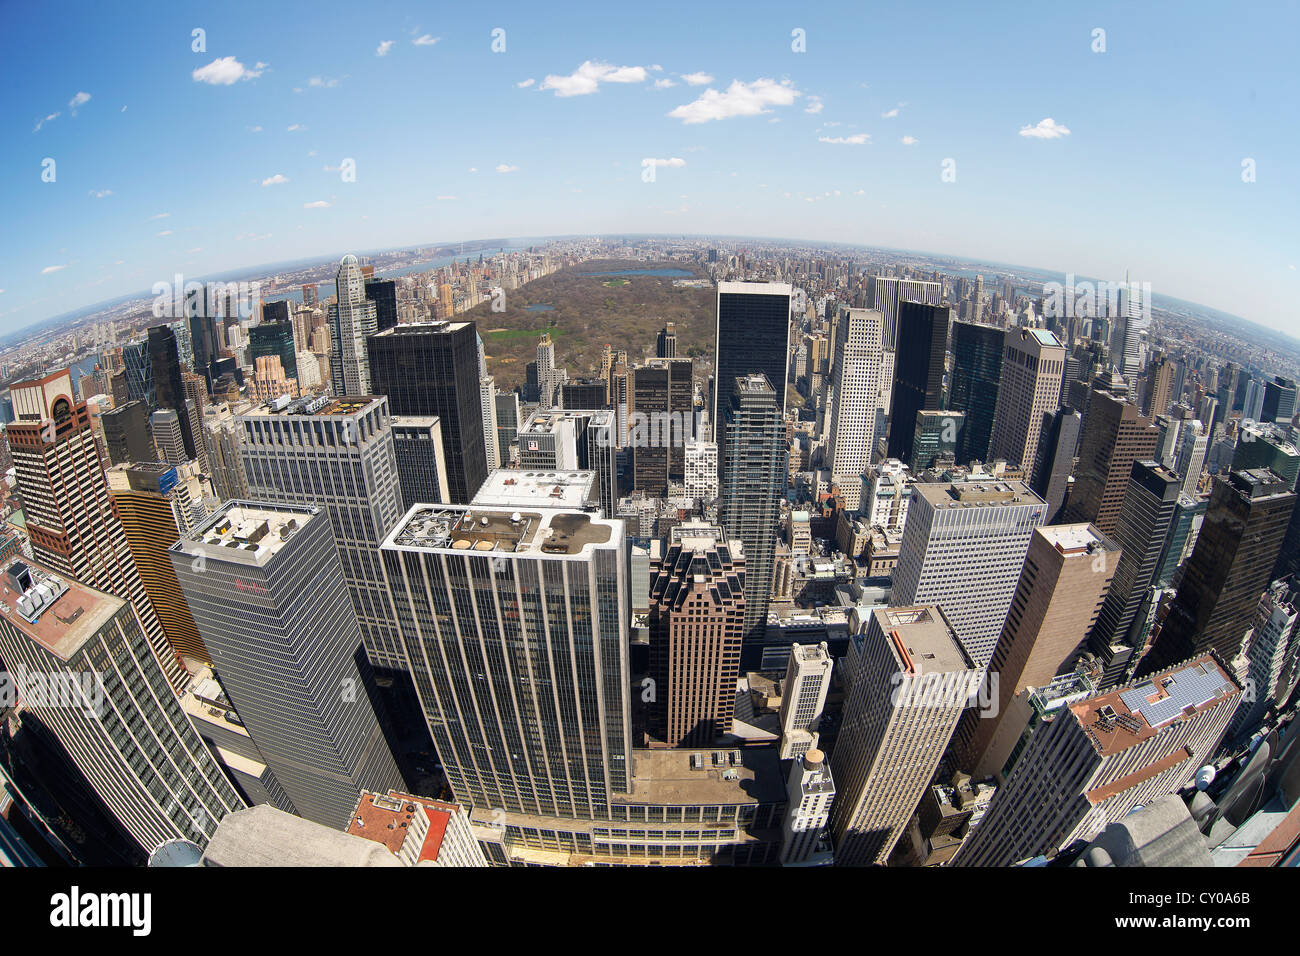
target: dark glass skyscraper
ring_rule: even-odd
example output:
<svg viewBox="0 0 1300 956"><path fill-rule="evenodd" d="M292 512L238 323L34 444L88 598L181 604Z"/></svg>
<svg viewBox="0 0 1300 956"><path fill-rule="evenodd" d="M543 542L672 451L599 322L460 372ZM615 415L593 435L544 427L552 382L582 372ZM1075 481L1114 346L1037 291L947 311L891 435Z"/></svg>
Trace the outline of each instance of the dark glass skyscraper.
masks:
<svg viewBox="0 0 1300 956"><path fill-rule="evenodd" d="M186 457L191 460L198 458L190 411L181 376L181 367L175 334L169 326L155 326L148 330L148 355L152 376L157 408L174 410L178 416Z"/></svg>
<svg viewBox="0 0 1300 956"><path fill-rule="evenodd" d="M398 325L367 338L371 381L375 394L387 395L391 414L405 416L438 416L441 424L450 503L468 503L487 476L488 468L483 431L483 414L480 399L476 328L472 322L435 322Z"/></svg>
<svg viewBox="0 0 1300 956"><path fill-rule="evenodd" d="M1267 469L1231 472L1227 478L1216 478L1203 525L1175 598L1150 650L1138 668L1138 676L1148 674L1213 649L1223 661L1230 661L1238 654L1257 601L1268 585L1296 499L1284 480Z"/></svg>
<svg viewBox="0 0 1300 956"><path fill-rule="evenodd" d="M717 429L731 400L736 380L750 374L760 374L766 377L776 392L778 418L783 418L785 407L785 388L789 341L791 285L782 283L722 282L718 284L714 376L711 411L716 441L721 439Z"/></svg>
<svg viewBox="0 0 1300 956"><path fill-rule="evenodd" d="M776 525L785 478L784 434L781 407L774 389L765 376L754 374L735 379L729 406L718 423L720 522L728 537L741 542L746 560L745 592L745 640L761 639L766 625L773 580Z"/></svg>
<svg viewBox="0 0 1300 956"><path fill-rule="evenodd" d="M254 363L257 358L265 356L279 356L285 376L289 378L297 378L297 363L292 324L288 321L280 322L264 322L249 329L249 350L250 360Z"/></svg>
<svg viewBox="0 0 1300 956"><path fill-rule="evenodd" d="M921 409L937 409L941 407L943 378L951 313L951 307L906 301L899 303L897 338L891 406L891 418L888 451L889 457L910 462L917 414Z"/></svg>
<svg viewBox="0 0 1300 956"><path fill-rule="evenodd" d="M377 331L383 331L398 324L396 289L396 284L395 280L372 279L366 279L364 290L365 298L375 304L377 327Z"/></svg>
<svg viewBox="0 0 1300 956"><path fill-rule="evenodd" d="M987 456L994 420L1002 363L1004 332L1001 328L964 322L954 322L952 329L952 348L954 360L948 405L949 410L965 412L965 424L958 438L956 458L958 464L967 464L975 460L984 461Z"/></svg>

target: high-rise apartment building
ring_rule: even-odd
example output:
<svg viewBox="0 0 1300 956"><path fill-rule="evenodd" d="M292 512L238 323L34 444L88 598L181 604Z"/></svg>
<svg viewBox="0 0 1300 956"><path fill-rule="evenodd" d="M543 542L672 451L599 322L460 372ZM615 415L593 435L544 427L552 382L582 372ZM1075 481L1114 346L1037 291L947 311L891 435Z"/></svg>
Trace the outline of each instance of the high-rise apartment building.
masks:
<svg viewBox="0 0 1300 956"><path fill-rule="evenodd" d="M337 303L329 305L328 316L331 343L330 360L331 388L336 396L372 394L372 388L367 338L379 330L375 303L366 298L362 271L355 256L347 255L342 259L336 275Z"/></svg>
<svg viewBox="0 0 1300 956"><path fill-rule="evenodd" d="M731 732L744 623L744 591L745 557L739 542L729 541L723 529L704 522L689 522L672 528L667 538L650 542L649 632L650 673L656 689L651 708L651 736L669 747L708 747Z"/></svg>
<svg viewBox="0 0 1300 956"><path fill-rule="evenodd" d="M966 652L942 611L933 605L873 609L865 632L851 637L845 664L848 674L848 694L832 761L837 790L831 821L837 863L853 865L884 864L903 832L948 745L960 717L977 687L982 672Z"/></svg>
<svg viewBox="0 0 1300 956"><path fill-rule="evenodd" d="M882 357L883 316L879 311L841 307L837 323L832 375L834 392L833 416L829 441L832 478L844 499L844 508L855 512L861 505L864 478L870 465L875 445L877 419L879 410L880 376Z"/></svg>
<svg viewBox="0 0 1300 956"><path fill-rule="evenodd" d="M963 717L955 738L961 768L981 780L999 771L1019 739L1021 727L1002 728L1013 698L1027 687L1046 687L1069 662L1086 639L1105 598L1120 557L1119 548L1090 525L1059 525L1036 528L1034 532L1011 605L988 667L990 697L997 700L996 709L987 714L972 709Z"/></svg>
<svg viewBox="0 0 1300 956"><path fill-rule="evenodd" d="M755 374L764 374L775 391L778 419L784 419L792 286L783 283L720 282L717 291L714 375L710 416L714 426L714 439L721 447L723 415L730 403L737 380Z"/></svg>
<svg viewBox="0 0 1300 956"><path fill-rule="evenodd" d="M1059 716L1036 730L1013 770L994 796L985 817L953 859L953 866L1005 866L1091 837L1138 806L1182 789L1213 753L1242 697L1239 683L1216 657L1204 654L1139 681L1069 705Z"/></svg>
<svg viewBox="0 0 1300 956"><path fill-rule="evenodd" d="M989 662L1011 604L1034 530L1046 520L1046 504L1021 481L987 481L914 484L890 599L892 606L939 605L971 659L981 667Z"/></svg>
<svg viewBox="0 0 1300 956"><path fill-rule="evenodd" d="M769 380L764 375L747 375L735 379L729 403L718 426L719 446L719 519L729 538L742 543L747 565L744 583L746 640L760 638L766 626L772 591L776 527L780 500L785 484L785 447L781 405Z"/></svg>
<svg viewBox="0 0 1300 956"><path fill-rule="evenodd" d="M1014 328L1006 331L995 416L990 443L989 458L1004 459L1010 464L1032 469L1036 461L1044 414L1055 412L1059 406L1066 351L1054 334L1047 330Z"/></svg>
<svg viewBox="0 0 1300 956"><path fill-rule="evenodd" d="M1136 672L1144 675L1212 649L1229 662L1238 655L1258 599L1269 584L1296 497L1284 480L1269 470L1233 471L1225 478L1216 478L1203 524L1176 595L1146 657Z"/></svg>
<svg viewBox="0 0 1300 956"><path fill-rule="evenodd" d="M224 816L245 806L187 719L129 602L90 588L68 576L26 559L10 559L0 571L0 656L21 694L26 690L26 675L39 676L43 693L25 695L24 708L52 733L84 780L146 854L169 840L185 839L204 846Z"/></svg>
<svg viewBox="0 0 1300 956"><path fill-rule="evenodd" d="M684 488L686 496L711 501L718 497L718 468L717 445L714 441L687 441L684 447Z"/></svg>
<svg viewBox="0 0 1300 956"><path fill-rule="evenodd" d="M948 409L965 413L965 425L958 437L956 458L958 465L987 460L992 435L1001 377L1005 332L999 327L954 321L952 329L953 366L948 401Z"/></svg>
<svg viewBox="0 0 1300 956"><path fill-rule="evenodd" d="M149 643L172 687L178 691L187 679L177 651L170 646L145 589L110 496L85 403L74 403L71 377L65 369L40 379L13 384L9 389L16 417L5 429L15 468L16 489L24 501L27 530L35 559L50 570L131 602Z"/></svg>
<svg viewBox="0 0 1300 956"><path fill-rule="evenodd" d="M387 396L391 415L440 417L451 500L458 503L469 502L488 473L480 386L477 332L472 322L402 323L368 338L369 362L375 393Z"/></svg>
<svg viewBox="0 0 1300 956"><path fill-rule="evenodd" d="M1134 461L1152 459L1159 435L1158 429L1140 413L1136 405L1103 390L1093 389L1080 438L1076 476L1063 513L1064 520L1074 523L1092 522L1106 535L1114 535Z"/></svg>
<svg viewBox="0 0 1300 956"><path fill-rule="evenodd" d="M910 462L917 414L922 409L942 408L943 382L952 309L948 306L902 301L898 307L897 344L894 361L888 448L889 457Z"/></svg>
<svg viewBox="0 0 1300 956"><path fill-rule="evenodd" d="M381 396L331 398L323 397L260 406L236 417L242 436L239 454L250 499L293 506L308 502L323 508L332 527L343 571L372 665L385 671L402 671L406 668L384 586L378 546L401 515L403 505L387 399Z"/></svg>
<svg viewBox="0 0 1300 956"><path fill-rule="evenodd" d="M377 692L326 514L314 506L229 501L209 520L170 548L172 564L226 693L257 748L300 816L336 828L347 827L362 791L400 788L404 784L375 710Z"/></svg>

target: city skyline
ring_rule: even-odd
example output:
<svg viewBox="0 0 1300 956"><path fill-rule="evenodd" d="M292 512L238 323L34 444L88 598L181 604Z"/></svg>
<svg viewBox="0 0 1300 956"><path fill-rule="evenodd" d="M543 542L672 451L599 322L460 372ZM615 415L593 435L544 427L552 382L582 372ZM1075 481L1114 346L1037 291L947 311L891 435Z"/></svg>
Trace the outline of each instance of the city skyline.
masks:
<svg viewBox="0 0 1300 956"><path fill-rule="evenodd" d="M24 74L26 95L0 113L14 148L3 159L12 227L2 251L0 334L171 280L173 274L207 275L350 249L393 248L441 237L619 234L798 236L1117 278L1127 272L1162 294L1209 306L1295 336L1296 322L1275 312L1296 290L1294 129L1275 120L1297 93L1295 79L1269 69L1295 10L1278 10L1276 29L1263 37L1243 19L1199 5L1178 18L1106 5L1081 14L1044 11L979 32L986 54L977 72L965 68L976 12L949 7L923 24L933 54L919 59L888 43L874 44L866 71L840 68L868 36L916 30L915 18L903 11L874 11L870 30L843 29L856 12L844 6L739 19L706 11L671 8L652 21L621 11L545 13L510 7L487 16L453 10L434 28L423 11L390 4L347 32L298 8L267 10L236 3L220 10L150 9L147 16L100 20L92 7L70 20L59 58L34 37L41 15L17 10L7 31L6 70ZM435 95L426 106L424 89L469 80L473 96ZM1196 65L1212 59L1240 78L1228 86ZM943 181L945 160L954 160L955 181ZM355 160L355 181L344 181L346 159ZM722 30L738 42L709 43Z"/></svg>

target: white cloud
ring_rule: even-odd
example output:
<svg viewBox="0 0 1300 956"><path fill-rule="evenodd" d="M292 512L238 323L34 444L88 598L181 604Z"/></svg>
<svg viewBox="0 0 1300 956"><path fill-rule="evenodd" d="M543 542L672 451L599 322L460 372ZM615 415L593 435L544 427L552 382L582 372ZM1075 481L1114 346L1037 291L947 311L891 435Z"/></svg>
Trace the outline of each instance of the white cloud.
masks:
<svg viewBox="0 0 1300 956"><path fill-rule="evenodd" d="M171 235L174 233L170 230L164 230L155 234L159 237L166 237Z"/></svg>
<svg viewBox="0 0 1300 956"><path fill-rule="evenodd" d="M701 71L688 74L682 74L681 77L683 81L692 86L704 85L713 82L715 78L713 75Z"/></svg>
<svg viewBox="0 0 1300 956"><path fill-rule="evenodd" d="M281 174L276 174L263 180L261 184L263 187L287 183L289 179Z"/></svg>
<svg viewBox="0 0 1300 956"><path fill-rule="evenodd" d="M91 99L91 95L83 91L75 94L68 104L72 116L76 116L78 108L83 105Z"/></svg>
<svg viewBox="0 0 1300 956"><path fill-rule="evenodd" d="M653 88L659 89L663 89L675 87L677 85L671 78L664 77L654 81Z"/></svg>
<svg viewBox="0 0 1300 956"><path fill-rule="evenodd" d="M674 157L669 159L653 158L646 158L642 160L641 165L643 167L651 166L658 167L681 168L687 164L684 159Z"/></svg>
<svg viewBox="0 0 1300 956"><path fill-rule="evenodd" d="M519 167L514 165L510 165L502 163L496 166L496 172L504 174L518 171Z"/></svg>
<svg viewBox="0 0 1300 956"><path fill-rule="evenodd" d="M215 85L231 85L242 80L249 80L259 78L268 65L259 61L253 68L248 68L233 56L227 56L216 59L205 66L192 71L192 77L195 81Z"/></svg>
<svg viewBox="0 0 1300 956"><path fill-rule="evenodd" d="M899 115L901 107L896 107L881 113L882 118L894 118Z"/></svg>
<svg viewBox="0 0 1300 956"><path fill-rule="evenodd" d="M819 96L810 96L807 105L805 109L805 113L812 114L820 114L824 108L824 104L822 100Z"/></svg>
<svg viewBox="0 0 1300 956"><path fill-rule="evenodd" d="M477 173L478 171L476 167L470 167L467 171L472 174Z"/></svg>
<svg viewBox="0 0 1300 956"><path fill-rule="evenodd" d="M833 137L825 136L819 137L819 142L831 144L846 145L864 145L870 143L870 134L864 133L859 133L848 136L843 136Z"/></svg>
<svg viewBox="0 0 1300 956"><path fill-rule="evenodd" d="M287 127L286 132L302 131L308 129L304 124L294 123Z"/></svg>
<svg viewBox="0 0 1300 956"><path fill-rule="evenodd" d="M381 57L386 56L393 46L395 41L389 40L381 42L376 49L376 56Z"/></svg>
<svg viewBox="0 0 1300 956"><path fill-rule="evenodd" d="M307 209L324 208L330 207L333 203L323 200L304 203L303 208Z"/></svg>
<svg viewBox="0 0 1300 956"><path fill-rule="evenodd" d="M1023 137L1046 139L1054 139L1070 135L1070 130L1063 125L1057 123L1050 117L1042 120L1035 125L1026 125L1019 130L1019 135Z"/></svg>
<svg viewBox="0 0 1300 956"><path fill-rule="evenodd" d="M527 88L533 86L535 82L534 78L529 78L524 80L517 83L516 86L519 88Z"/></svg>
<svg viewBox="0 0 1300 956"><path fill-rule="evenodd" d="M41 272L42 275L54 273L66 268L67 264L63 264L59 265L49 266L43 268Z"/></svg>
<svg viewBox="0 0 1300 956"><path fill-rule="evenodd" d="M564 97L596 93L601 82L625 83L635 83L644 82L647 77L646 68L638 66L625 66L617 67L610 64L597 61L585 61L570 75L547 75L538 89L554 90L557 97Z"/></svg>
<svg viewBox="0 0 1300 956"><path fill-rule="evenodd" d="M249 127L249 131L253 133L258 133L263 131L263 127L259 125L255 126Z"/></svg>
<svg viewBox="0 0 1300 956"><path fill-rule="evenodd" d="M340 82L340 78L328 78L320 76L314 76L309 79L308 84L311 87L326 88L332 88L337 86Z"/></svg>
<svg viewBox="0 0 1300 956"><path fill-rule="evenodd" d="M906 135L901 138L900 142L903 144L908 146L915 145L918 141L916 138L909 135Z"/></svg>
<svg viewBox="0 0 1300 956"><path fill-rule="evenodd" d="M421 46L430 46L434 45L440 41L441 37L434 37L429 34L423 34L412 41L414 45Z"/></svg>
<svg viewBox="0 0 1300 956"><path fill-rule="evenodd" d="M767 78L760 78L751 83L735 80L724 93L710 87L695 101L678 107L667 114L670 118L677 118L689 125L738 116L748 116L770 112L769 107L791 105L800 94L787 80L777 81Z"/></svg>
<svg viewBox="0 0 1300 956"><path fill-rule="evenodd" d="M96 198L104 198L113 195L113 191L110 189L104 189L102 190L90 190L89 195L90 195Z"/></svg>
<svg viewBox="0 0 1300 956"><path fill-rule="evenodd" d="M45 123L49 122L57 118L61 115L61 111L57 111L48 115L43 119L38 121L34 129L34 132L39 131Z"/></svg>

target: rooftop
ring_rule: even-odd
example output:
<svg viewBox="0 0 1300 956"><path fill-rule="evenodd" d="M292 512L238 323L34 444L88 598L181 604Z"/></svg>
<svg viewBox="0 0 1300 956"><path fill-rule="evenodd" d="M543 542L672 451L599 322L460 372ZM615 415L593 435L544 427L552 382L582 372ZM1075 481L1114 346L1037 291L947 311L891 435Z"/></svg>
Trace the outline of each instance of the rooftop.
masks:
<svg viewBox="0 0 1300 956"><path fill-rule="evenodd" d="M891 644L891 649L903 673L914 675L957 672L972 670L974 666L959 642L950 624L937 606L911 606L892 608L873 608L871 615Z"/></svg>
<svg viewBox="0 0 1300 956"><path fill-rule="evenodd" d="M270 560L296 532L319 514L319 510L310 506L297 507L268 505L242 501L230 501L208 521L173 545L171 550L191 555L205 555L221 561L261 565Z"/></svg>
<svg viewBox="0 0 1300 956"><path fill-rule="evenodd" d="M912 486L913 495L923 498L936 509L1018 504L1022 505L1043 504L1042 499L1031 490L1026 482L1020 480L997 479L991 480L926 483L920 481Z"/></svg>
<svg viewBox="0 0 1300 956"><path fill-rule="evenodd" d="M400 323L378 333L372 337L392 337L458 331L473 323L462 321L433 320L429 321Z"/></svg>
<svg viewBox="0 0 1300 956"><path fill-rule="evenodd" d="M663 804L675 806L710 805L734 805L776 803L785 801L785 786L776 749L771 747L737 749L685 750L633 750L634 768L631 793L615 800L632 804Z"/></svg>
<svg viewBox="0 0 1300 956"><path fill-rule="evenodd" d="M55 574L23 557L8 560L0 569L0 613L18 630L64 661L68 661L95 632L118 612L124 603L121 599L86 587L72 579Z"/></svg>
<svg viewBox="0 0 1300 956"><path fill-rule="evenodd" d="M489 474L472 499L474 505L505 507L538 507L582 509L592 500L596 473L592 471L546 471L522 469L496 469Z"/></svg>
<svg viewBox="0 0 1300 956"><path fill-rule="evenodd" d="M347 833L384 845L395 855L400 853L409 834L414 831L422 833L422 843L415 861L436 861L448 824L457 808L453 805L391 790L387 795L363 791L357 809L349 823ZM427 830L415 826L416 816L422 810L428 821Z"/></svg>
<svg viewBox="0 0 1300 956"><path fill-rule="evenodd" d="M342 397L312 396L292 400L287 396L281 396L271 401L257 406L243 413L248 416L267 416L271 415L324 417L331 416L350 416L366 410L375 403L383 400L383 396L346 396Z"/></svg>
<svg viewBox="0 0 1300 956"><path fill-rule="evenodd" d="M1189 717L1227 697L1240 692L1239 684L1212 655L1205 654L1175 669L1073 704L1070 708L1088 735L1098 753L1104 755L1117 753L1156 734L1162 728L1178 719Z"/></svg>
<svg viewBox="0 0 1300 956"><path fill-rule="evenodd" d="M594 547L614 548L622 546L621 522L572 509L554 508L533 508L521 511L499 506L419 504L412 507L385 540L383 548L422 551L466 551L563 556L579 555Z"/></svg>
<svg viewBox="0 0 1300 956"><path fill-rule="evenodd" d="M221 822L204 852L203 865L223 867L264 866L289 867L318 866L323 867L366 866L395 867L403 864L381 845L282 811L267 803L228 814Z"/></svg>
<svg viewBox="0 0 1300 956"><path fill-rule="evenodd" d="M1063 555L1072 556L1093 554L1099 551L1115 551L1118 547L1090 523L1044 526L1035 530Z"/></svg>
<svg viewBox="0 0 1300 956"><path fill-rule="evenodd" d="M579 419L589 419L596 424L612 422L613 411L609 410L561 409L539 410L532 414L523 427L519 430L519 434L532 433L550 433L562 423L575 421Z"/></svg>

